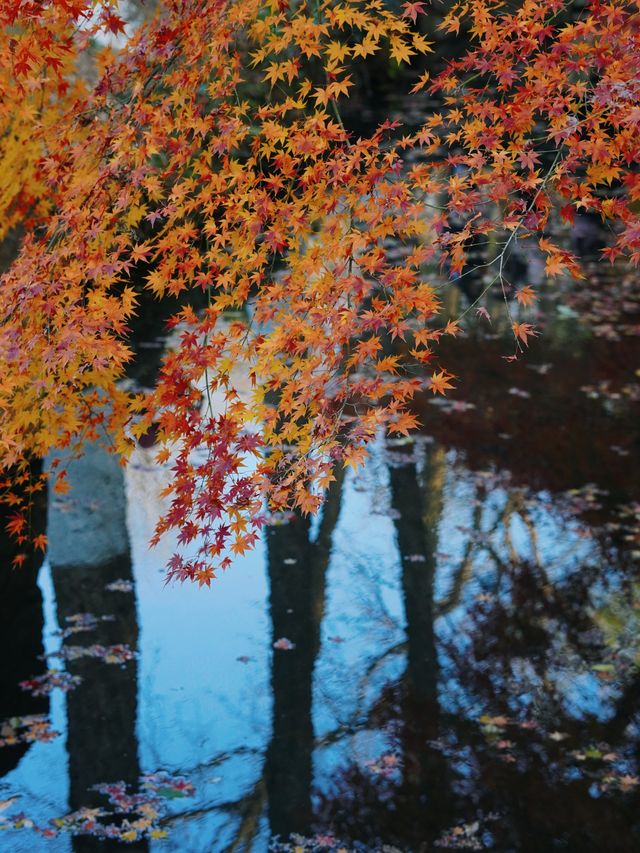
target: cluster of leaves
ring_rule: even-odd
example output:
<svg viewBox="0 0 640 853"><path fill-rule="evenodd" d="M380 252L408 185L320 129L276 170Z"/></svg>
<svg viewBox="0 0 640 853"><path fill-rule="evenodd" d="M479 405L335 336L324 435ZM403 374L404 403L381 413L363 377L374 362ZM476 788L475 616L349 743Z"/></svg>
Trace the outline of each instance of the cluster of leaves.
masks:
<svg viewBox="0 0 640 853"><path fill-rule="evenodd" d="M457 825L449 831L444 833L433 845L439 848L462 850L479 850L486 849L487 845L483 842L481 821L477 820L472 822ZM497 815L491 815L484 819L488 821L497 819Z"/></svg>
<svg viewBox="0 0 640 853"><path fill-rule="evenodd" d="M385 844L380 847L373 848L368 845L357 843L348 845L332 834L320 833L310 837L294 833L287 840L276 838L271 841L269 848L270 853L363 853L367 851L371 853L401 853L403 852L394 846Z"/></svg>
<svg viewBox="0 0 640 853"><path fill-rule="evenodd" d="M7 719L0 723L0 747L12 746L21 743L48 742L58 737L58 732L52 730L49 718L45 715L27 715Z"/></svg>
<svg viewBox="0 0 640 853"><path fill-rule="evenodd" d="M32 829L42 836L50 838L65 834L115 840L131 843L145 839L163 839L168 833L161 827L161 822L167 811L167 801L194 796L195 790L193 784L181 777L171 776L164 772L144 774L140 780L140 793L128 793L124 782L106 783L95 786L95 790L108 798L109 807L86 807L50 821L48 826L40 826L25 814L21 813L13 817L4 816L0 823L0 829Z"/></svg>
<svg viewBox="0 0 640 853"><path fill-rule="evenodd" d="M53 669L48 669L45 673L20 682L20 687L24 690L29 692L35 697L48 695L55 689L59 689L66 693L74 689L82 683L82 677L64 671Z"/></svg>
<svg viewBox="0 0 640 853"><path fill-rule="evenodd" d="M614 275L603 276L598 268L590 270L589 281L590 286L568 295L568 306L579 315L581 322L587 323L595 335L615 342L628 337L640 335L640 295L638 291L636 278L633 273L620 274L620 270L614 270Z"/></svg>
<svg viewBox="0 0 640 853"><path fill-rule="evenodd" d="M65 639L74 634L94 630L98 627L99 622L110 621L114 621L115 616L109 615L104 615L99 617L87 612L74 614L66 617L67 626L54 634L55 635Z"/></svg>
<svg viewBox="0 0 640 853"><path fill-rule="evenodd" d="M136 654L127 644L118 644L107 646L99 644L93 644L89 646L65 645L60 649L50 654L49 657L57 657L67 661L74 661L83 658L91 658L100 660L108 664L121 664L126 662L135 658Z"/></svg>
<svg viewBox="0 0 640 853"><path fill-rule="evenodd" d="M29 229L18 257L3 278L3 313L0 323L0 447L4 468L23 477L27 458L75 449L106 432L123 457L153 424L162 445L158 460L171 463L170 507L158 526L155 540L173 528L187 551L173 556L168 574L205 583L256 542L264 512L316 511L336 463L358 466L378 431L405 435L417 425L410 400L423 387L442 394L453 385L446 369L425 373L440 335L457 332L456 324L437 327L438 297L428 277L438 265L457 277L472 272L471 249L481 243L496 249L487 262L493 285L506 289L505 262L519 236L538 233L548 275L581 274L573 257L544 233L554 208L569 222L579 210L596 211L618 229L607 256L640 258L638 107L640 43L635 2L593 0L578 12L572 2L524 0L515 10L499 0L454 3L441 22L444 33L468 33L471 47L434 79L422 73L411 93L439 98L442 107L404 137L389 120L360 139L345 130L338 103L349 95L359 65L375 55L395 64L410 64L432 49L416 24L429 11L423 2L395 6L374 0L166 0L153 18L128 32L113 0L14 0L2 14L10 38L0 54L0 144L5 166L28 135L29 153L0 200L15 222L28 217ZM182 308L172 321L179 344L165 359L155 390L146 396L129 392L120 381L130 356L127 327L138 306L134 279L159 298L205 292L206 309ZM531 323L513 322L516 356L535 331ZM107 33L123 36L119 50L96 46ZM14 533L26 537L23 509L18 499ZM249 307L247 319L225 322L225 313ZM387 250L393 242L407 248L400 262ZM66 489L63 464L55 472L58 489ZM386 344L398 339L407 343L397 353Z"/></svg>
<svg viewBox="0 0 640 853"><path fill-rule="evenodd" d="M136 652L126 644L115 644L106 646L97 643L86 646L62 644L60 648L42 656L46 660L54 658L71 662L87 658L101 661L107 664L122 665L136 658ZM21 682L19 687L35 696L49 695L56 687L66 693L77 688L83 682L81 676L49 667L44 673ZM113 621L114 617L110 615L97 616L91 613L77 613L67 617L68 626L55 633L64 640L77 633L95 630L101 622ZM121 580L114 583L123 583Z"/></svg>
<svg viewBox="0 0 640 853"><path fill-rule="evenodd" d="M600 742L577 749L568 749L560 754L560 763L565 774L574 778L581 776L591 779L603 793L630 792L640 783L640 779L631 772L635 769L632 750L616 751L606 743ZM572 737L565 732L559 731L544 732L535 720L520 722L504 716L493 717L485 715L478 719L482 726L482 730L489 743L499 751L501 759L511 764L517 761L518 747L515 741L507 738L505 731L508 727L523 729L538 729L550 740L559 744ZM599 669L596 665L595 671L606 671L606 667Z"/></svg>

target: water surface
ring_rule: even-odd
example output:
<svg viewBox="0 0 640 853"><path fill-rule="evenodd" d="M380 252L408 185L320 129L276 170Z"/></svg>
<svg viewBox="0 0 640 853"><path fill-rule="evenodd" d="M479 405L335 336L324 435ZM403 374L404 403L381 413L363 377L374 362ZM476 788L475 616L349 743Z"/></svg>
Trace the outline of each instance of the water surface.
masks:
<svg viewBox="0 0 640 853"><path fill-rule="evenodd" d="M215 581L211 589L164 585L163 567L176 543L166 540L154 551L147 547L170 472L153 464L153 449L139 448L126 472L95 446L70 468L71 493L49 498L45 522L50 544L43 566L3 577L2 717L20 734L15 718L42 714L57 735L0 747L0 801L19 796L0 812L2 850L59 852L125 848L174 851L266 851L276 838L307 850L337 849L423 851L443 849L626 851L638 849L640 626L637 403L632 387L638 340L579 337L552 308L546 338L527 359L511 365L500 359L505 344L499 336L455 340L442 358L462 378L450 400L419 400L423 431L414 441L378 442L365 469L339 475L319 519L274 519L257 548ZM16 685L45 671L44 653L61 678L75 680L40 697ZM88 834L76 834L88 819L82 809L96 809ZM133 805L121 797L143 793ZM121 782L119 789L93 787Z"/></svg>

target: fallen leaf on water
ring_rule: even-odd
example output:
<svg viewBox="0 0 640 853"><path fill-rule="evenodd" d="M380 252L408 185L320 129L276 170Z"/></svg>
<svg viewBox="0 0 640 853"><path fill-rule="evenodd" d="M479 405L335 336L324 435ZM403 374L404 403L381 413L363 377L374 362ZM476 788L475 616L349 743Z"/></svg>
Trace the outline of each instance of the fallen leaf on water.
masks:
<svg viewBox="0 0 640 853"><path fill-rule="evenodd" d="M95 630L100 622L114 621L115 617L111 615L96 616L91 613L79 613L66 617L66 621L70 624L65 628L55 633L54 636L59 636L65 639L73 634L86 631Z"/></svg>
<svg viewBox="0 0 640 853"><path fill-rule="evenodd" d="M89 658L98 659L108 664L121 664L133 659L136 657L136 652L130 648L127 644L118 644L110 646L104 646L100 644L93 644L89 646L66 645L47 656L52 657L57 657L69 661L74 661L83 658Z"/></svg>
<svg viewBox="0 0 640 853"><path fill-rule="evenodd" d="M45 715L30 715L19 717L14 717L0 723L0 747L11 746L19 743L48 742L59 736L59 732L52 730L49 718Z"/></svg>
<svg viewBox="0 0 640 853"><path fill-rule="evenodd" d="M532 396L528 391L515 387L511 387L508 391L509 395L517 396L524 399L528 399Z"/></svg>
<svg viewBox="0 0 640 853"><path fill-rule="evenodd" d="M74 689L83 681L80 676L72 675L66 672L54 669L50 669L41 676L37 676L25 681L20 682L19 685L23 690L28 691L34 696L41 696L48 695L55 687L67 692Z"/></svg>
<svg viewBox="0 0 640 853"><path fill-rule="evenodd" d="M484 715L479 718L480 723L486 726L503 727L509 724L510 721L508 717L504 716L500 716L492 717L488 715Z"/></svg>
<svg viewBox="0 0 640 853"><path fill-rule="evenodd" d="M627 774L619 778L619 786L621 790L626 791L630 790L636 786L640 783L640 779L638 777Z"/></svg>
<svg viewBox="0 0 640 853"><path fill-rule="evenodd" d="M133 584L130 580L118 579L106 585L105 588L107 591L120 592L129 592L133 591Z"/></svg>
<svg viewBox="0 0 640 853"><path fill-rule="evenodd" d="M0 812L4 811L12 805L19 799L18 795L9 798L5 800L0 801Z"/></svg>

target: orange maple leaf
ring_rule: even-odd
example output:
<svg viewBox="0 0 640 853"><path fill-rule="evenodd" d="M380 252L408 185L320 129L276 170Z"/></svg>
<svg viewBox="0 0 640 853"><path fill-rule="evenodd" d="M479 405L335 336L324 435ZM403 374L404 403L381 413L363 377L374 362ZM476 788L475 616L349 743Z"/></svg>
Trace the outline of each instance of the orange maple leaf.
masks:
<svg viewBox="0 0 640 853"><path fill-rule="evenodd" d="M528 345L528 338L537 336L539 334L531 324L525 323L514 323L512 325L512 329L516 339L522 341L526 347Z"/></svg>
<svg viewBox="0 0 640 853"><path fill-rule="evenodd" d="M439 393L443 395L445 394L446 390L451 389L454 387L449 380L454 379L454 376L442 370L438 373L434 372L431 377L429 387L433 394Z"/></svg>
<svg viewBox="0 0 640 853"><path fill-rule="evenodd" d="M515 297L518 302L524 306L528 306L534 303L537 297L535 293L531 287L528 285L521 288L516 292Z"/></svg>

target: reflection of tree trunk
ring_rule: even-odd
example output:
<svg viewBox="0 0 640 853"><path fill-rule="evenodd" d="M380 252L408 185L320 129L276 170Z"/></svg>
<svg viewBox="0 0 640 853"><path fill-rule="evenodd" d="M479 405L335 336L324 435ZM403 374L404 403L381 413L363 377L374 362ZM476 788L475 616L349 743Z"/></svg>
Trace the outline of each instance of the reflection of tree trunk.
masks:
<svg viewBox="0 0 640 853"><path fill-rule="evenodd" d="M312 815L311 798L313 741L312 706L312 690L313 672L320 643L320 631L325 599L325 574L329 562L332 532L338 519L343 473L339 472L328 493L318 536L315 542L309 541L310 525L308 519L297 518L287 526L269 528L266 535L271 595L270 604L274 642L284 637L296 645L292 651L273 650L272 689L274 699L272 736L267 755L266 772L271 833L285 838L294 832L304 833L309 830Z"/></svg>
<svg viewBox="0 0 640 853"><path fill-rule="evenodd" d="M402 740L403 754L403 795L410 810L416 809L419 823L416 828L416 838L421 840L438 832L447 810L448 787L446 762L441 753L429 746L427 742L437 740L440 733L440 712L438 700L438 664L436 639L434 627L434 586L438 545L438 526L442 512L445 474L445 455L442 447L428 452L423 473L424 483L420 485L415 464L390 466L392 505L397 515L395 524L402 565L402 585L406 618L407 654ZM428 811L423 808L426 801L429 805Z"/></svg>
<svg viewBox="0 0 640 853"><path fill-rule="evenodd" d="M99 622L95 630L73 634L65 641L66 645L104 645L127 644L135 651L138 632L134 592L107 591L104 586L118 579L132 582L132 572L125 520L124 480L117 459L94 446L88 448L84 457L68 466L71 491L62 500L52 496L48 522L50 553L60 627L69 626L68 617L78 613L113 616L114 620ZM67 696L70 808L104 805L104 797L91 789L95 784L122 781L137 789L139 773L136 733L137 665L135 659L121 665L85 658L67 663L69 673L81 676L84 681ZM81 851L120 849L121 845L86 837L74 838L74 850ZM134 850L147 849L146 841L132 846Z"/></svg>
<svg viewBox="0 0 640 853"><path fill-rule="evenodd" d="M407 675L410 691L416 698L433 699L437 694L437 656L434 629L434 612L433 593L438 543L438 525L442 511L445 468L444 449L433 450L427 459L424 472L424 489L419 486L415 465L392 466L390 470L393 508L399 514L395 523L402 563L402 582L407 625L408 654Z"/></svg>
<svg viewBox="0 0 640 853"><path fill-rule="evenodd" d="M48 697L35 697L19 688L20 682L45 672L45 664L40 658L44 651L42 639L44 624L41 593L36 581L42 560L40 554L33 555L20 569L11 568L13 557L21 550L5 531L6 516L12 513L3 512L0 518L0 556L2 563L0 570L0 647L3 657L0 673L0 723L7 718L36 714L47 714L49 709ZM11 771L29 748L29 744L19 744L14 746L0 748L0 777ZM44 524L44 502L36 493L31 522L33 535L42 532Z"/></svg>

